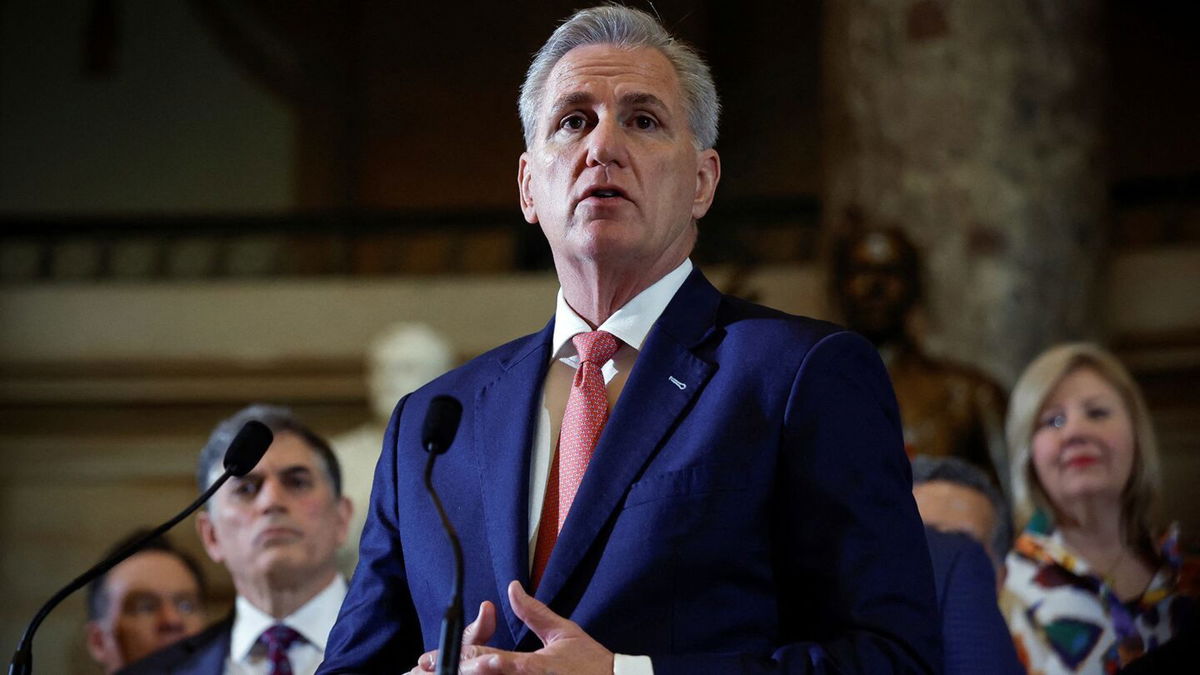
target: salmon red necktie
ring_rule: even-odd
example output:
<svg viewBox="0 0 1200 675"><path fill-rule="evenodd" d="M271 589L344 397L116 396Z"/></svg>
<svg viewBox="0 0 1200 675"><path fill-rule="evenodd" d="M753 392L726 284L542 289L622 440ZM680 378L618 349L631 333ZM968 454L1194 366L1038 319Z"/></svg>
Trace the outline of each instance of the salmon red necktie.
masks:
<svg viewBox="0 0 1200 675"><path fill-rule="evenodd" d="M532 579L534 587L538 585L604 426L608 418L608 400L601 366L614 356L619 343L612 334L603 331L576 334L572 339L579 356L579 366L575 374L562 421L557 452L553 458L548 479L535 549Z"/></svg>

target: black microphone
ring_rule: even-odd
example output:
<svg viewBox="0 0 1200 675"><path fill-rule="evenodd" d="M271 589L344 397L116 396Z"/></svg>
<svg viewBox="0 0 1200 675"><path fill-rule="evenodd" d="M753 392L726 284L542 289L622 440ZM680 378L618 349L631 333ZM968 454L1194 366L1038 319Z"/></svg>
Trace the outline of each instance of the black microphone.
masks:
<svg viewBox="0 0 1200 675"><path fill-rule="evenodd" d="M162 535L201 506L232 476L243 476L253 469L265 453L273 440L273 434L267 426L257 420L250 420L243 426L231 443L224 457L225 471L199 498L177 515L157 528L96 564L60 590L42 606L26 628L9 667L9 675L30 675L32 671L32 643L34 634L47 615L65 598L135 553L151 540Z"/></svg>
<svg viewBox="0 0 1200 675"><path fill-rule="evenodd" d="M427 411L422 430L422 443L428 455L424 476L424 482L440 518L452 548L455 561L455 572L450 603L445 612L440 633L437 670L438 675L454 675L458 673L462 642L462 632L464 627L462 589L464 572L461 545L457 535L432 484L432 471L436 457L448 450L455 437L462 416L462 405L457 399L446 395L439 395L432 400Z"/></svg>

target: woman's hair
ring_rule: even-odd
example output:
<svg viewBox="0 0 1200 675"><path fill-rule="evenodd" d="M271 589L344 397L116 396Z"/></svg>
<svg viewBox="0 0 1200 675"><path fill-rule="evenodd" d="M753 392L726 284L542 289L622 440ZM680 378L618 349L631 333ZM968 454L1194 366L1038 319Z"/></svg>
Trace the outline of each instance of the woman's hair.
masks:
<svg viewBox="0 0 1200 675"><path fill-rule="evenodd" d="M1023 528L1038 508L1053 521L1059 515L1038 479L1031 455L1032 438L1036 431L1039 417L1047 398L1066 376L1081 368L1090 368L1117 390L1131 419L1135 446L1132 470L1121 496L1122 535L1128 544L1138 547L1148 546L1153 536L1153 524L1160 482L1160 467L1157 443L1148 410L1139 388L1126 368L1109 352L1092 343L1067 343L1052 347L1037 357L1022 373L1012 392L1006 423L1006 438L1012 453L1011 470L1014 505L1017 524Z"/></svg>

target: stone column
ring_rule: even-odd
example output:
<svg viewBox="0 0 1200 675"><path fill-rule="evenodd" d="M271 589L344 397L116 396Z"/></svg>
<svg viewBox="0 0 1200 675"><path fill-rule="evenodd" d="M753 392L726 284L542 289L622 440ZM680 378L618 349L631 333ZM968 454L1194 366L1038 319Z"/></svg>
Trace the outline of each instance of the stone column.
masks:
<svg viewBox="0 0 1200 675"><path fill-rule="evenodd" d="M902 227L922 253L928 326L923 341L929 351L979 366L1010 386L1025 364L1045 347L1063 339L1094 338L1103 324L1096 311L1105 246L1107 173L1103 161L1102 114L1105 84L1100 0L834 0L824 2L823 61L824 149L823 230L834 235L856 217L867 225Z"/></svg>

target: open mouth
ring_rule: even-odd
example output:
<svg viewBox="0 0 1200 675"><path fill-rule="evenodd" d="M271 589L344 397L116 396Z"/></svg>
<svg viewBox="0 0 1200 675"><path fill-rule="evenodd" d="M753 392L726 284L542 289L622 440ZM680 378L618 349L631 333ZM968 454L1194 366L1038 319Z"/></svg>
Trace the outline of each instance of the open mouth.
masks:
<svg viewBox="0 0 1200 675"><path fill-rule="evenodd" d="M627 195L620 189L615 187L597 187L587 191L583 198L584 200L591 199L599 199L603 200L610 199L628 199Z"/></svg>

